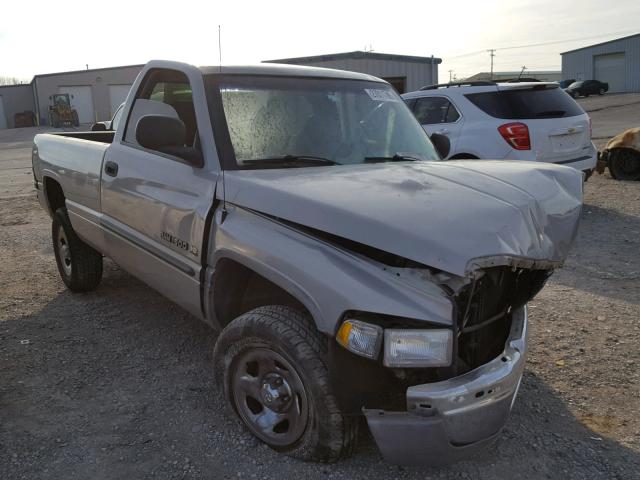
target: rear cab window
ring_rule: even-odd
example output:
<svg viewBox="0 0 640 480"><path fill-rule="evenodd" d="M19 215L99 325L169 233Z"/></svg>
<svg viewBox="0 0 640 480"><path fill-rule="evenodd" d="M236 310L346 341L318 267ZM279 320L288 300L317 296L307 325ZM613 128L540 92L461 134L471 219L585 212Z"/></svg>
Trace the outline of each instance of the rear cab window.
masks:
<svg viewBox="0 0 640 480"><path fill-rule="evenodd" d="M487 114L495 118L506 119L532 119L559 118L577 116L584 114L584 110L567 94L559 88L534 87L527 89L508 89L486 92L466 94L465 97L472 103Z"/></svg>

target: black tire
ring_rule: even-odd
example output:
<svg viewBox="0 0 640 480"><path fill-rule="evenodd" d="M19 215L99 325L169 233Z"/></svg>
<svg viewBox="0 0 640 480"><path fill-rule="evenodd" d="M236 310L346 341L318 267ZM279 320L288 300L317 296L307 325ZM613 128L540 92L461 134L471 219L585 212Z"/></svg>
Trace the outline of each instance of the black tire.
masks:
<svg viewBox="0 0 640 480"><path fill-rule="evenodd" d="M309 316L293 308L284 306L263 306L244 314L225 327L217 341L214 351L215 373L216 382L223 392L228 405L254 435L273 449L299 459L308 461L333 462L351 455L356 445L358 418L344 415L340 410L332 388L326 363L327 339L317 331ZM280 384L275 377L276 391L271 382L274 375L281 375ZM274 419L272 425L264 426L264 418ZM284 389L285 395L276 389ZM285 404L287 398L294 399Z"/></svg>
<svg viewBox="0 0 640 480"><path fill-rule="evenodd" d="M632 150L621 148L612 150L609 153L608 163L610 172L613 178L618 180L633 181L640 180L640 154Z"/></svg>
<svg viewBox="0 0 640 480"><path fill-rule="evenodd" d="M605 92L604 88L600 88L598 94L602 96L603 94L604 96Z"/></svg>
<svg viewBox="0 0 640 480"><path fill-rule="evenodd" d="M98 286L101 280L103 268L102 255L78 238L69 220L66 208L60 208L55 212L52 224L52 240L56 261L61 278L67 287L73 292L85 292L93 290Z"/></svg>
<svg viewBox="0 0 640 480"><path fill-rule="evenodd" d="M55 113L53 113L52 116L52 126L55 128L59 128L60 126L60 121L59 116Z"/></svg>

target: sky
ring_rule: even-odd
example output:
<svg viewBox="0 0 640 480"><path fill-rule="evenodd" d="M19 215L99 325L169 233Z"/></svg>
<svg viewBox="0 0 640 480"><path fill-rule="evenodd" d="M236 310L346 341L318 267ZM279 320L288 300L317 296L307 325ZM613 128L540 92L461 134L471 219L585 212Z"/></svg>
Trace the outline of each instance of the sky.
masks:
<svg viewBox="0 0 640 480"><path fill-rule="evenodd" d="M444 60L439 67L440 81L449 80L449 69L459 79L490 68L489 49L496 49L494 71L519 71L523 65L529 70L560 70L560 52L640 32L640 0L582 0L578 2L558 0L524 0L512 1L482 0L428 1L413 2L322 0L313 2L265 0L261 1L238 0L225 2L186 0L161 1L111 0L107 2L86 1L10 0L0 8L0 76L16 77L28 81L36 74L104 67L144 63L151 59L177 60L198 65L217 65L219 61L218 44L218 24L221 28L222 62L226 64L256 63L263 60L334 53L373 48L375 52L438 57ZM538 46L513 48L533 44Z"/></svg>

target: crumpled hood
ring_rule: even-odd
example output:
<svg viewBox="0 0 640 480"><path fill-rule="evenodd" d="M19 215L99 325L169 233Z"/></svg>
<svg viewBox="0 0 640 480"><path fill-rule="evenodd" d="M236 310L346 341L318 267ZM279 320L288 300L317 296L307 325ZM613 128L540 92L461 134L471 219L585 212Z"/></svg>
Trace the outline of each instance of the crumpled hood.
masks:
<svg viewBox="0 0 640 480"><path fill-rule="evenodd" d="M575 236L582 203L582 173L568 167L530 162L486 161L469 160L441 162L410 162L284 169L226 171L226 201L238 205L377 248L456 275L463 275L480 266L513 264L514 260L560 263L564 261Z"/></svg>

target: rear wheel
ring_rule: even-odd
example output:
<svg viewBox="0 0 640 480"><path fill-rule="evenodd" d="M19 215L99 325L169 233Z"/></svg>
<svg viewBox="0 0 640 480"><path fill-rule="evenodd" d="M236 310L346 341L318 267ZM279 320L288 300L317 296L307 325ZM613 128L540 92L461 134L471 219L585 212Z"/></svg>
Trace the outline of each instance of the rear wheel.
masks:
<svg viewBox="0 0 640 480"><path fill-rule="evenodd" d="M616 149L611 151L610 150L608 163L612 177L619 180L626 180L631 181L636 180L640 180L640 154L630 149Z"/></svg>
<svg viewBox="0 0 640 480"><path fill-rule="evenodd" d="M600 94L598 95L604 95L605 93L605 92L604 88L600 88L598 93Z"/></svg>
<svg viewBox="0 0 640 480"><path fill-rule="evenodd" d="M74 292L84 292L94 290L101 281L103 265L102 255L84 242L78 237L73 229L67 214L66 208L59 208L55 213L52 225L52 233L53 245L56 261L61 278L67 287Z"/></svg>
<svg viewBox="0 0 640 480"><path fill-rule="evenodd" d="M342 414L333 393L326 363L327 340L316 329L308 315L289 307L281 306L267 306L255 309L235 319L223 330L216 344L214 352L216 381L223 391L228 404L253 434L273 449L303 460L331 462L350 455L356 443L357 419Z"/></svg>

